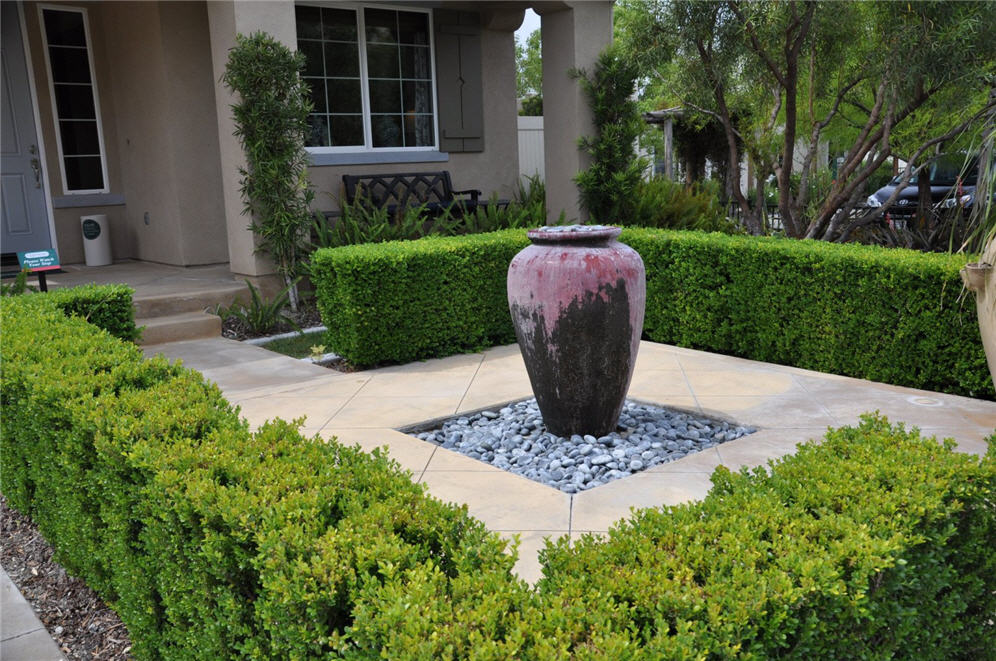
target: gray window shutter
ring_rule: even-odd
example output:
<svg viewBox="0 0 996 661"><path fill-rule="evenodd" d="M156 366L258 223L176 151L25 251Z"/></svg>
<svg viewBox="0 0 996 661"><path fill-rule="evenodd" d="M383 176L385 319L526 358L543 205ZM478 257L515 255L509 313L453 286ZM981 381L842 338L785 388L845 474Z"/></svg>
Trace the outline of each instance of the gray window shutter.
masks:
<svg viewBox="0 0 996 661"><path fill-rule="evenodd" d="M480 17L478 13L447 10L436 10L434 14L438 103L440 135L440 150L446 152L480 152L484 150L483 92L481 50L481 36Z"/></svg>

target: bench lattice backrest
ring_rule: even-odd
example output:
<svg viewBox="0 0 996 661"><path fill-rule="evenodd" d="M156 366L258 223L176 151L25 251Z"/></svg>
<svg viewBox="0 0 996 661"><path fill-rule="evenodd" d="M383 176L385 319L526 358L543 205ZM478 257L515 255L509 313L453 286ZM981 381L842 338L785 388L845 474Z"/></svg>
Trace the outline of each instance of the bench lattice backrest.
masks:
<svg viewBox="0 0 996 661"><path fill-rule="evenodd" d="M376 207L396 206L416 206L428 203L447 203L453 200L452 186L448 172L437 172L433 173L420 173L352 176L347 174L343 177L346 189L346 198L350 203L362 199L367 200Z"/></svg>

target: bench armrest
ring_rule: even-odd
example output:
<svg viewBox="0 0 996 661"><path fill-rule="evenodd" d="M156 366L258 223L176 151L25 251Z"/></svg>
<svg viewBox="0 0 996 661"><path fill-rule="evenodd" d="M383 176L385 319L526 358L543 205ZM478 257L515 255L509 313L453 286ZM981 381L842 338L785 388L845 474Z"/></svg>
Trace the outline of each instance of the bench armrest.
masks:
<svg viewBox="0 0 996 661"><path fill-rule="evenodd" d="M472 204L477 204L479 197L482 193L482 191L475 189L469 189L467 190L454 190L453 193L455 195L465 194L466 195L470 195Z"/></svg>

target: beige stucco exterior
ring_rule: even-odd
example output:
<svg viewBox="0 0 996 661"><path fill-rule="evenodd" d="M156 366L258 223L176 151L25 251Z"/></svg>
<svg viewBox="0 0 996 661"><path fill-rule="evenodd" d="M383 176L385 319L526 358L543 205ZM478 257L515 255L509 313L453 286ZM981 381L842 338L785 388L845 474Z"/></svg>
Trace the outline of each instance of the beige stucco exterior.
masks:
<svg viewBox="0 0 996 661"><path fill-rule="evenodd" d="M82 262L84 257L79 221L81 215L107 214L115 259L131 258L176 265L193 265L229 262L233 273L257 277L273 272L271 262L255 252L256 245L240 194L239 168L245 163L229 108L235 99L220 82L236 34L264 31L296 49L294 3L289 0L254 1L220 0L209 2L46 2L86 10L102 130L108 193L76 197L63 190L48 69L37 2L22 2L30 69L34 82L57 245L63 264ZM315 209L336 210L343 174L449 170L456 189L478 188L487 196L513 197L518 181L514 35L525 8L534 4L543 15L544 55L550 59L546 92L547 106L558 120L549 122L546 136L548 204L555 218L563 207L569 217L577 217L577 192L572 180L583 160L575 141L590 125L586 107L566 69L591 64L611 33L611 2L437 2L430 7L480 12L484 137L484 151L446 154L442 161L365 164L353 163L311 167L310 176L316 194Z"/></svg>

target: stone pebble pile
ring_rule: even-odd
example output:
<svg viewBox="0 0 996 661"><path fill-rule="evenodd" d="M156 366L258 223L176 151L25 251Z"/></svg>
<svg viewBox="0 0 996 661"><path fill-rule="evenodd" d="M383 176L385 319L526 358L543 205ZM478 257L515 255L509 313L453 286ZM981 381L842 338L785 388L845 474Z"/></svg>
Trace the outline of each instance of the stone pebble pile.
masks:
<svg viewBox="0 0 996 661"><path fill-rule="evenodd" d="M556 436L546 431L536 400L528 399L502 408L449 419L436 429L413 434L418 438L568 493L584 491L633 474L655 465L672 462L688 455L752 433L755 429L656 406L627 401L621 414L617 431L598 438L591 435Z"/></svg>

